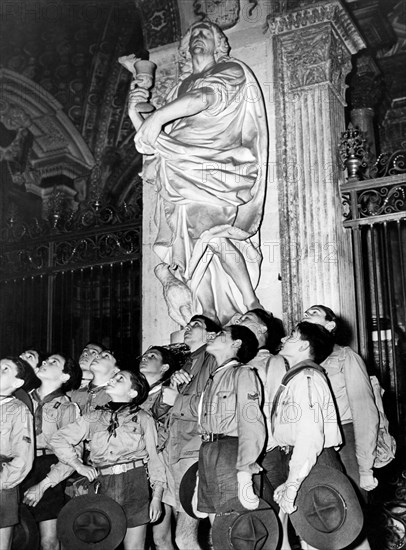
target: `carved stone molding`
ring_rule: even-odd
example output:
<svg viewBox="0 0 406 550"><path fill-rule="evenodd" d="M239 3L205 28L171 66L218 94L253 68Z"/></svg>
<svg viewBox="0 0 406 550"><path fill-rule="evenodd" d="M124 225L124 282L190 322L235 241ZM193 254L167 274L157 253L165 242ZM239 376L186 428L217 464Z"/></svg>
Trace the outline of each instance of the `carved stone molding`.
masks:
<svg viewBox="0 0 406 550"><path fill-rule="evenodd" d="M361 37L358 30L347 12L339 1L334 0L329 3L312 4L308 6L304 6L299 9L293 10L282 15L269 15L267 19L267 29L272 36L279 35L287 32L296 31L300 29L307 28L327 22L331 23L336 28L339 35L343 38L350 53L353 54L366 47L364 40Z"/></svg>
<svg viewBox="0 0 406 550"><path fill-rule="evenodd" d="M195 15L202 19L207 18L218 25L221 29L228 29L234 26L238 22L240 10L240 0L194 0L193 5Z"/></svg>
<svg viewBox="0 0 406 550"><path fill-rule="evenodd" d="M28 128L32 123L32 119L23 109L12 104L3 97L0 100L0 120L5 127L10 130L18 130L21 128Z"/></svg>
<svg viewBox="0 0 406 550"><path fill-rule="evenodd" d="M311 5L268 19L269 31L273 39L275 67L276 97L276 114L278 142L278 180L281 244L284 251L281 268L284 318L288 325L295 323L312 303L325 303L349 320L355 319L351 247L347 234L343 234L339 183L342 173L338 165L335 145L337 132L344 128L345 80L351 69L351 55L364 47L364 43L346 11L340 3L334 0L328 3Z"/></svg>
<svg viewBox="0 0 406 550"><path fill-rule="evenodd" d="M292 91L298 88L315 84L328 83L332 84L340 97L344 100L345 84L345 78L351 68L350 55L330 23L323 23L315 27L311 27L287 34L280 37L281 51L286 72L286 83L288 90Z"/></svg>

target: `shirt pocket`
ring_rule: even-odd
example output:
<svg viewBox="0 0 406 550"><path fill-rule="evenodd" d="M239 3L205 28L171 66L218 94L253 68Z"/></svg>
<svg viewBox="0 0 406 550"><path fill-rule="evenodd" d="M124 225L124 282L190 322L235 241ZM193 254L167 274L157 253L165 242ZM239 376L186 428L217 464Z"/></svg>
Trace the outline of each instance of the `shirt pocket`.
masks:
<svg viewBox="0 0 406 550"><path fill-rule="evenodd" d="M236 409L236 397L234 393L230 391L223 391L225 390L217 392L216 399L217 403L216 411L222 418L227 417L235 413Z"/></svg>

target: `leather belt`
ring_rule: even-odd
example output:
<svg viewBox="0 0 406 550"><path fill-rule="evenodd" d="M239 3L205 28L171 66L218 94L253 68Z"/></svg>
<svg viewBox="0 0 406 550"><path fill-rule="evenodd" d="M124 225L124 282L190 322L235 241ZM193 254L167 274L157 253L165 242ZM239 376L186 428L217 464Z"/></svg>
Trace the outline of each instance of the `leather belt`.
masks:
<svg viewBox="0 0 406 550"><path fill-rule="evenodd" d="M39 457L47 455L54 455L54 452L48 449L44 448L40 449L36 449L36 456Z"/></svg>
<svg viewBox="0 0 406 550"><path fill-rule="evenodd" d="M144 466L144 461L140 459L132 461L126 463L116 464L112 466L98 467L97 469L100 475L117 475L139 467Z"/></svg>
<svg viewBox="0 0 406 550"><path fill-rule="evenodd" d="M205 433L201 435L201 438L203 442L213 442L217 441L221 439L236 438L236 436L231 436L219 433Z"/></svg>

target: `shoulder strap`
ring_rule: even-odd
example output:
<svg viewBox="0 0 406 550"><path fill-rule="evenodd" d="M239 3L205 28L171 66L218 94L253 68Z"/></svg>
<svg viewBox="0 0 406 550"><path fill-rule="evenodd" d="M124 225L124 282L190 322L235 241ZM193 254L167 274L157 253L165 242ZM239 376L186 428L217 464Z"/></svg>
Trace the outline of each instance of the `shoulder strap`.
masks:
<svg viewBox="0 0 406 550"><path fill-rule="evenodd" d="M306 363L308 364L298 366L287 371L283 378L279 387L275 395L271 411L271 420L272 432L273 430L273 421L279 401L281 395L287 384L298 374L305 369L311 368L319 372L325 377L324 369L315 363ZM284 357L286 366L287 362Z"/></svg>

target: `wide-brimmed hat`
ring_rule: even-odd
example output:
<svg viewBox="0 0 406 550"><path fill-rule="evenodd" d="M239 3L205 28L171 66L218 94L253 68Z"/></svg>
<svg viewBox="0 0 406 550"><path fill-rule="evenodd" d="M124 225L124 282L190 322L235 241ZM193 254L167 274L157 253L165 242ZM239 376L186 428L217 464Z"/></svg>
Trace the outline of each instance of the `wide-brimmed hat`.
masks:
<svg viewBox="0 0 406 550"><path fill-rule="evenodd" d="M57 534L65 550L103 550L116 548L124 538L127 526L126 517L122 507L115 501L109 497L102 495L84 495L71 499L60 512L57 522Z"/></svg>
<svg viewBox="0 0 406 550"><path fill-rule="evenodd" d="M197 474L198 470L198 461L190 466L183 476L180 484L179 491L179 496L180 502L183 508L188 515L195 519L199 519L195 514L192 505L192 500L196 485Z"/></svg>
<svg viewBox="0 0 406 550"><path fill-rule="evenodd" d="M280 536L280 525L276 514L273 508L265 501L260 498L260 503L258 508L254 510L247 510L240 503L238 498L233 498L225 504L217 511L213 525L212 534L213 550L276 550Z"/></svg>
<svg viewBox="0 0 406 550"><path fill-rule="evenodd" d="M320 550L338 550L346 547L356 539L363 527L363 513L357 495L348 478L339 470L325 466L320 466L316 464L302 484L298 492L295 503L297 510L289 516L296 531L304 541Z"/></svg>
<svg viewBox="0 0 406 550"><path fill-rule="evenodd" d="M19 509L19 524L14 526L11 550L36 550L39 546L39 535L38 526L35 519L30 511L25 504L20 504Z"/></svg>

